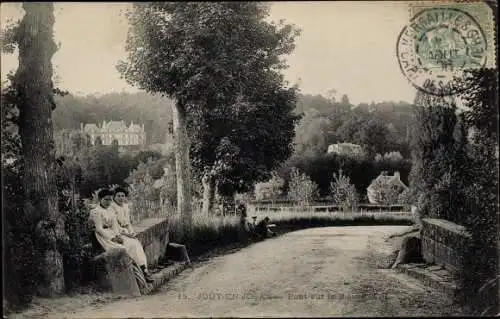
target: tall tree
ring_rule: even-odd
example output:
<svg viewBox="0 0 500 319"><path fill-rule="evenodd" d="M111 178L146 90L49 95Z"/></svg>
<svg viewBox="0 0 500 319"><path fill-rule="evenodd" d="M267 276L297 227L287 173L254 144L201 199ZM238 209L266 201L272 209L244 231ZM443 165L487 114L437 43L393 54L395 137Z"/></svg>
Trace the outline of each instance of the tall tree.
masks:
<svg viewBox="0 0 500 319"><path fill-rule="evenodd" d="M464 291L464 296L475 311L480 315L497 314L499 310L498 295L498 289L492 289L486 294L477 292L480 286L498 275L498 237L499 233L498 224L499 194L498 183L499 172L498 153L498 122L499 118L498 101L498 69L469 70L460 81L463 90L460 96L467 108L463 115L470 131L469 139L468 158L465 165L469 172L465 186L465 199L469 210L462 218L462 224L466 226L472 235L472 244L468 249L468 264L466 268L468 270L462 280L462 284L469 288ZM486 307L491 307L489 312L481 314Z"/></svg>
<svg viewBox="0 0 500 319"><path fill-rule="evenodd" d="M64 292L63 261L61 251L61 244L65 239L64 220L58 210L58 197L55 176L55 153L51 115L54 108L52 76L53 72L51 60L57 48L53 38L54 8L52 3L23 3L25 14L17 30L15 39L19 49L19 66L14 79L14 86L18 95L19 119L19 132L22 146L24 199L24 207L25 215L30 217L36 227L36 249L40 254L39 266L42 270L42 282L37 290L41 295L50 296Z"/></svg>
<svg viewBox="0 0 500 319"><path fill-rule="evenodd" d="M415 102L416 125L412 143L414 167L412 169L412 183L416 191L418 206L422 217L442 218L459 223L466 205L460 201L464 196L462 192L462 183L467 180L466 172L463 168L465 160L464 155L465 141L464 124L461 116L457 116L457 109L454 97L433 96L422 92L418 92Z"/></svg>
<svg viewBox="0 0 500 319"><path fill-rule="evenodd" d="M129 18L131 25L127 48L129 54L127 63L121 63L118 68L128 81L149 91L162 93L176 100L173 110L174 132L176 143L176 168L178 191L178 210L189 219L190 178L190 147L193 136L187 137L187 122L196 123L191 128L206 129L209 134L198 134L197 138L216 141L211 150L197 148L203 157L199 163L204 175L205 185L213 185L215 175L220 173L220 167L226 172L230 168L216 163L229 162L239 155L240 143L235 140L233 129L236 122L228 119L228 114L251 112L249 105L257 109L259 105L264 105L261 111L271 113L269 107L279 105L271 100L276 98L288 106L295 90L283 88L283 77L278 71L286 66L280 55L288 53L293 49L293 39L297 32L289 25L275 26L264 21L268 14L268 4L245 2L203 3L172 3L136 4ZM260 117L253 110L254 124ZM253 162L252 156L247 162ZM272 110L278 114L282 111ZM225 185L235 185L231 182Z"/></svg>

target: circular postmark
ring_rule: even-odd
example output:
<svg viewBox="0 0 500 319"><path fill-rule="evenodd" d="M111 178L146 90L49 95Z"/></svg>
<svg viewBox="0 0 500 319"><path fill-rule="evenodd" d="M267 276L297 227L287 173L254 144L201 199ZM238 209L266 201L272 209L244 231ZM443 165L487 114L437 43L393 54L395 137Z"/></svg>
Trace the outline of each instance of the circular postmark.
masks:
<svg viewBox="0 0 500 319"><path fill-rule="evenodd" d="M470 14L459 9L438 7L423 10L412 18L409 24L403 29L398 38L397 45L397 57L402 72L415 88L429 94L443 96L456 94L461 90L458 80L464 70L483 68L486 62L487 44L485 35L480 26Z"/></svg>

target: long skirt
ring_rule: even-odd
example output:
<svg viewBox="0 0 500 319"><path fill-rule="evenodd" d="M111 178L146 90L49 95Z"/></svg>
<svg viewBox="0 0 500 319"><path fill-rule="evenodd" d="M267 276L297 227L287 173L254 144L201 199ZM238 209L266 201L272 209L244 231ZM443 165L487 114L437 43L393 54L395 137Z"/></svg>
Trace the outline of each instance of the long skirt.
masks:
<svg viewBox="0 0 500 319"><path fill-rule="evenodd" d="M122 236L123 240L123 245L126 249L128 253L137 264L139 266L145 266L147 269L147 258L141 243L138 239L125 236Z"/></svg>
<svg viewBox="0 0 500 319"><path fill-rule="evenodd" d="M132 238L122 235L123 240L123 244L120 244L107 239L96 233L96 237L98 241L104 249L104 250L108 250L114 248L125 248L127 252L136 263L139 266L145 266L147 269L147 258L144 251L142 245L138 239ZM109 232L110 235L114 235L110 230Z"/></svg>

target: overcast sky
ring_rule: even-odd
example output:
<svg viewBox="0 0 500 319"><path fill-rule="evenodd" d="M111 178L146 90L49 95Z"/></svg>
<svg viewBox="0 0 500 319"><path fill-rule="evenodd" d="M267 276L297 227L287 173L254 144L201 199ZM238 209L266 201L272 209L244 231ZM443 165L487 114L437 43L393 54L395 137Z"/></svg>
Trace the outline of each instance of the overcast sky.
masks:
<svg viewBox="0 0 500 319"><path fill-rule="evenodd" d="M293 84L299 82L302 93L325 94L331 89L347 94L353 103L390 100L412 101L416 92L400 71L396 56L396 43L398 35L409 19L408 6L403 2L375 2L352 1L348 2L280 2L272 4L271 19L277 21L281 18L302 28L302 34L296 41L296 49L288 58L290 67L285 73L287 80ZM120 78L115 66L117 62L125 57L124 45L127 32L127 24L120 12L128 5L121 3L56 3L55 41L61 43L61 49L53 56L53 62L57 76L56 80L61 88L77 94L104 93L115 91L137 91ZM2 27L9 17L20 18L23 12L19 4L1 3ZM17 66L17 56L1 55L2 81L9 70L15 70Z"/></svg>

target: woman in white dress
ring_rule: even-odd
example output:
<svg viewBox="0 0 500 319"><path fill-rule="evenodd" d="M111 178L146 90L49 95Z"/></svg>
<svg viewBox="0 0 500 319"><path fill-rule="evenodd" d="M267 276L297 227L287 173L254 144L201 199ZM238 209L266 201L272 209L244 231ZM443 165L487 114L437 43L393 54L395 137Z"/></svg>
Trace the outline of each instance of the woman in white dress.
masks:
<svg viewBox="0 0 500 319"><path fill-rule="evenodd" d="M147 281L151 283L152 279L147 269L147 260L141 243L134 237L125 236L118 222L116 210L112 205L114 192L105 189L100 191L98 195L99 203L96 208L91 211L90 217L94 224L95 228L96 238L103 248L106 251L113 248L125 248L127 252L142 270Z"/></svg>
<svg viewBox="0 0 500 319"><path fill-rule="evenodd" d="M125 242L124 245L128 247L129 253L143 271L147 280L149 277L149 273L147 267L147 258L141 243L137 238L137 236L131 224L130 213L130 207L126 200L128 192L125 188L117 187L114 191L113 201L111 207L115 212L119 232L123 237Z"/></svg>
<svg viewBox="0 0 500 319"><path fill-rule="evenodd" d="M128 192L125 188L117 187L114 192L113 202L111 206L115 211L117 219L120 232L121 233L132 238L136 238L136 234L131 225L130 212L130 207L126 200L128 196Z"/></svg>

